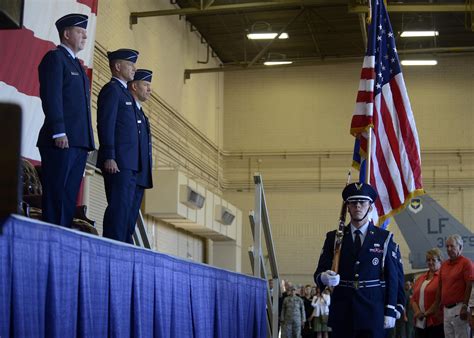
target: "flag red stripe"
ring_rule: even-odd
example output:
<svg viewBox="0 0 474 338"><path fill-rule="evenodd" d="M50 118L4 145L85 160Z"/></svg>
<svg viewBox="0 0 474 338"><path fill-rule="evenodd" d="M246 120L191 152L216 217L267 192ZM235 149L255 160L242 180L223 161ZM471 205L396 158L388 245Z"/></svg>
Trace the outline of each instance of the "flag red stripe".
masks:
<svg viewBox="0 0 474 338"><path fill-rule="evenodd" d="M361 79L370 80L375 79L375 75L374 68L362 68L361 73Z"/></svg>
<svg viewBox="0 0 474 338"><path fill-rule="evenodd" d="M371 103L373 102L373 92L363 91L358 91L356 102Z"/></svg>
<svg viewBox="0 0 474 338"><path fill-rule="evenodd" d="M0 30L0 41L2 41L2 47L0 51L0 78L5 83L17 88L18 91L31 96L39 96L39 90L38 73L37 68L42 58L47 51L56 47L52 42L39 39L34 36L33 31L24 28L19 30Z"/></svg>
<svg viewBox="0 0 474 338"><path fill-rule="evenodd" d="M352 117L351 128L352 129L363 129L367 127L368 125L372 124L372 117L364 115L355 115Z"/></svg>
<svg viewBox="0 0 474 338"><path fill-rule="evenodd" d="M399 122L403 140L408 156L411 160L409 161L414 176L415 182L415 187L418 189L422 189L421 169L421 165L418 151L417 147L417 143L414 136L409 122L407 117L407 113L405 107L403 103L403 98L399 87L397 82L393 78L390 82L395 107L398 113Z"/></svg>

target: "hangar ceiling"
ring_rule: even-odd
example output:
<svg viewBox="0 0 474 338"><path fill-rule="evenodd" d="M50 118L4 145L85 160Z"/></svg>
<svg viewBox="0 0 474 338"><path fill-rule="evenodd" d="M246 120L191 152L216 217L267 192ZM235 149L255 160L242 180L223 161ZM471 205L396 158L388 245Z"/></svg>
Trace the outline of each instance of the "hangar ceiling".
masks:
<svg viewBox="0 0 474 338"><path fill-rule="evenodd" d="M238 70L259 67L269 58L283 58L293 61L293 65L306 65L359 59L365 53L367 0L291 0L258 2L250 0L171 0L177 9L130 13L131 24L135 23L142 17L156 17L178 15L190 22L191 29L199 31L203 43L209 46L209 54L216 53L223 65L218 68L190 69L186 70L187 75L202 72ZM474 0L392 1L388 0L387 4L392 26L397 35L397 48L401 56L410 54L425 55L434 55L450 53L474 53ZM289 39L257 40L247 39L247 33L259 30L268 30L288 33ZM406 30L438 30L440 35L434 37L412 38L400 38L400 33Z"/></svg>

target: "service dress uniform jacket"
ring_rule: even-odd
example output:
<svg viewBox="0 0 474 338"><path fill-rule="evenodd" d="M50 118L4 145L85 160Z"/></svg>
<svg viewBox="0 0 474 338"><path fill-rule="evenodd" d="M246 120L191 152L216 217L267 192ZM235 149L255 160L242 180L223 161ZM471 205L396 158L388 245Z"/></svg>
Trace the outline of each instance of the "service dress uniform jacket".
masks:
<svg viewBox="0 0 474 338"><path fill-rule="evenodd" d="M370 332L372 338L384 338L384 314L395 318L395 307L397 299L398 274L395 247L389 232L379 228L370 223L363 243L358 255L355 254L354 243L349 225L345 227L339 264L340 284L335 287L332 295L328 322L328 326L333 328L333 338L349 338L354 337L354 332L361 331ZM320 273L331 269L334 252L335 231L330 231L327 235L314 278L322 290L324 286L320 279Z"/></svg>
<svg viewBox="0 0 474 338"><path fill-rule="evenodd" d="M62 45L48 52L43 58L38 68L40 87L40 96L45 117L44 123L39 133L37 144L40 151L42 163L42 176L43 194L42 198L43 220L69 227L71 226L76 205L76 201L86 164L88 151L94 150L94 140L91 121L90 96L90 83L81 64L78 59L73 57ZM62 149L55 146L54 137L66 135L68 139L69 148Z"/></svg>
<svg viewBox="0 0 474 338"><path fill-rule="evenodd" d="M91 121L90 96L90 82L85 73L83 68L77 59L74 59L64 47L58 46L57 48L48 52L43 58L39 66L40 95L45 116L44 123L40 131L37 143L37 147L54 147L54 142L53 135L65 133L68 138L69 147L80 147L89 150L94 150L94 140Z"/></svg>
<svg viewBox="0 0 474 338"><path fill-rule="evenodd" d="M141 169L137 175L137 185L146 189L149 189L153 187L152 178L152 146L151 131L149 121L142 108L138 109L136 106L137 112L140 137L140 161Z"/></svg>
<svg viewBox="0 0 474 338"><path fill-rule="evenodd" d="M119 170L126 169L136 171L140 171L139 154L139 136L136 111L134 99L127 89L117 79L113 79L103 87L100 92L98 98L97 127L100 146L98 155L97 166L102 169L104 161L108 159L114 159L118 166Z"/></svg>

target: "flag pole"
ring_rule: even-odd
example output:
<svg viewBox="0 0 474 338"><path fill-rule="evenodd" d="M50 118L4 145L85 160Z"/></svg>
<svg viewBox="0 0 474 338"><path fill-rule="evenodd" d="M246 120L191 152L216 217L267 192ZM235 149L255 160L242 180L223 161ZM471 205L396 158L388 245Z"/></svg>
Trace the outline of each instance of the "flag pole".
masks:
<svg viewBox="0 0 474 338"><path fill-rule="evenodd" d="M370 184L370 179L371 169L370 171L371 165L371 149L372 131L372 127L369 127L368 132L367 142L366 161L366 170L365 183Z"/></svg>

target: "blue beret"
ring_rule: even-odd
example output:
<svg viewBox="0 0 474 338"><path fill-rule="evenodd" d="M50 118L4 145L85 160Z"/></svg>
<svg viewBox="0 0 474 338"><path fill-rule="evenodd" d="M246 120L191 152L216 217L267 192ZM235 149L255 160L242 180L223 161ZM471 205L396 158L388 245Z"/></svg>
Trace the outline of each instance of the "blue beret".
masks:
<svg viewBox="0 0 474 338"><path fill-rule="evenodd" d="M152 80L152 76L153 72L151 70L141 69L137 69L135 73L133 81L144 81L151 82Z"/></svg>
<svg viewBox="0 0 474 338"><path fill-rule="evenodd" d="M131 63L136 63L139 53L138 51L130 49L120 49L111 52L107 52L107 57L108 55L109 62L115 60L125 60L133 62Z"/></svg>
<svg viewBox="0 0 474 338"><path fill-rule="evenodd" d="M68 27L80 27L85 29L87 28L88 20L88 16L83 14L72 13L74 14L69 14L62 17L55 22L58 31L60 32L64 29Z"/></svg>
<svg viewBox="0 0 474 338"><path fill-rule="evenodd" d="M363 183L351 183L345 187L342 193L343 200L347 202L352 201L370 201L372 204L377 198L377 193L369 184Z"/></svg>

